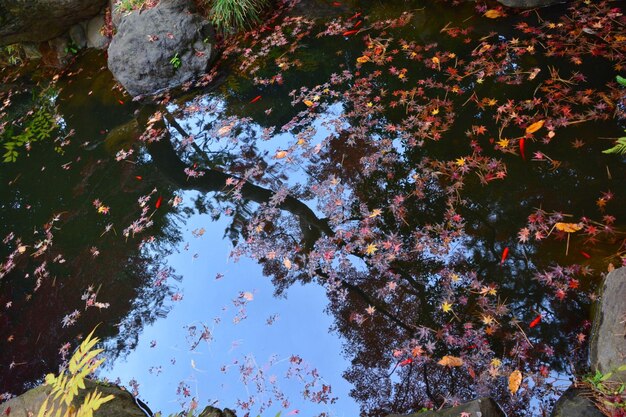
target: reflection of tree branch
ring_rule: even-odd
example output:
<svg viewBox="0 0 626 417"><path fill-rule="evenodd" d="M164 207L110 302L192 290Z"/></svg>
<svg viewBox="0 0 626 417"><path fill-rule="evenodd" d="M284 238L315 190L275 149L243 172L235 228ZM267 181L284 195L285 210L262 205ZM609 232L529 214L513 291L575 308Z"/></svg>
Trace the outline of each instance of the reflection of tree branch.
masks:
<svg viewBox="0 0 626 417"><path fill-rule="evenodd" d="M402 384L404 387L404 392L402 396L402 398L400 402L400 409L405 409L404 405L406 402L409 395L409 393L411 386L410 382L412 373L414 368L413 364L412 363L409 367L408 371L405 376L404 380Z"/></svg>
<svg viewBox="0 0 626 417"><path fill-rule="evenodd" d="M244 182L240 190L242 198L262 204L269 202L275 193L271 190L255 185L242 179L214 169L208 169L202 177L187 177L184 170L190 167L181 160L174 148L169 135L159 141L147 143L147 149L153 160L163 174L177 186L183 189L191 189L203 192L223 192L227 179L233 179ZM278 207L295 215L299 218L301 227L307 246L311 247L322 235L334 236L334 232L325 219L319 219L311 209L301 201L291 196L287 197ZM404 322L390 312L380 303L368 294L361 288L344 280L340 280L343 287L355 294L401 328L413 334L415 330L414 327ZM180 124L170 115L166 114L166 119L174 129L184 136L188 136ZM164 121L161 126L154 126L167 132ZM320 277L326 276L320 270ZM195 150L205 155L201 150Z"/></svg>
<svg viewBox="0 0 626 417"><path fill-rule="evenodd" d="M357 286L339 278L340 282L343 287L357 295L364 301L369 305L373 306L379 312L403 329L413 334L415 332L415 328L399 319L397 316L389 312L383 305L373 298L358 286ZM317 274L324 277L328 277L324 273L320 271L316 271Z"/></svg>
<svg viewBox="0 0 626 417"><path fill-rule="evenodd" d="M147 149L153 160L163 174L178 187L182 189L195 190L205 192L218 192L223 191L228 179L240 181L244 184L240 187L241 198L262 204L267 203L276 195L273 191L253 184L241 178L213 169L207 169L202 177L187 177L184 170L190 167L182 161L176 152L171 142L169 135L165 138L147 144ZM293 214L299 218L306 244L310 246L322 235L334 236L334 232L326 220L318 218L312 210L303 202L291 196L287 196L277 207ZM181 126L172 124L181 134L185 133ZM167 132L164 122L160 122L161 126L154 126Z"/></svg>
<svg viewBox="0 0 626 417"><path fill-rule="evenodd" d="M423 379L425 383L426 393L429 399L434 403L436 403L436 401L432 393L429 382L427 370L426 371L427 364L425 361L422 368L422 373Z"/></svg>

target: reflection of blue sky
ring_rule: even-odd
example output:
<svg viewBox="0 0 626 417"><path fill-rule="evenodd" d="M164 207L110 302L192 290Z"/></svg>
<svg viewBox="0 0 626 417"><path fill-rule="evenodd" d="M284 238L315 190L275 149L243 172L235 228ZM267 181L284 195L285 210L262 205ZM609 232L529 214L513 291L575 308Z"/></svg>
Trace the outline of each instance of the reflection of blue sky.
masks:
<svg viewBox="0 0 626 417"><path fill-rule="evenodd" d="M337 416L358 416L357 406L348 395L350 387L340 376L349 364L341 355L341 343L337 335L328 331L333 319L323 311L327 303L324 289L314 285L302 286L298 284L289 289L286 298L273 298L273 285L268 278L263 276L259 265L245 258L234 264L228 257L232 245L222 238L228 219L212 222L207 215L195 215L188 220L179 252L170 256L167 261L183 279L181 284L170 279L169 283L179 286L184 299L173 303L173 308L167 317L144 329L137 348L126 359L116 361L100 375L113 380L119 377L125 386L131 378L137 379L141 399L147 402L153 411L162 410L165 414L180 411L176 392L179 382L185 380L202 407L217 400L220 407L234 408L237 397L246 401L246 388L240 381L239 371L236 366L229 367L226 373L220 371L221 367L232 365L235 360L242 362L246 355L252 355L261 368L273 354L280 359L287 359L293 354L299 355L332 386L334 395L340 398L334 406L315 405L302 398L303 383L295 379L285 379L289 361L285 360L266 370L268 379L273 373L278 377L277 383L291 401L291 406L282 415L299 408L300 415L313 416L325 411ZM211 330L213 338L209 343L203 341L192 353L186 326L197 325L202 332L202 322ZM243 290L253 293L255 299L246 305L248 318L235 325L233 320L238 310L232 302ZM194 237L190 231L201 228L207 230L202 237ZM272 314L279 317L271 326L265 322ZM273 408L262 414L274 416L279 409ZM149 371L153 367L161 367L160 374ZM193 194L188 192L184 202L189 203ZM215 324L215 317L221 317L221 322ZM217 274L223 274L224 278L216 279ZM154 339L156 347L149 347ZM256 415L257 407L250 415Z"/></svg>

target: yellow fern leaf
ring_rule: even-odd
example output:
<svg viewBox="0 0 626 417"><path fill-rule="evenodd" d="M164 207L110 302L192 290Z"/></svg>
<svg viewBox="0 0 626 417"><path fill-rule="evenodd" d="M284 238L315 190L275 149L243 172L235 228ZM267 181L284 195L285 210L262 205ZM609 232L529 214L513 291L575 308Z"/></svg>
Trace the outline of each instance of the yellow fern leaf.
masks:
<svg viewBox="0 0 626 417"><path fill-rule="evenodd" d="M79 363L81 363L85 355L89 354L94 346L101 340L96 337L92 339L92 336L95 330L95 328L85 339L81 344L70 360L69 363L69 369L70 373L75 374L79 369Z"/></svg>
<svg viewBox="0 0 626 417"><path fill-rule="evenodd" d="M50 399L46 398L40 407L40 408L38 412L37 417L45 417L47 412L48 400Z"/></svg>
<svg viewBox="0 0 626 417"><path fill-rule="evenodd" d="M87 395L78 413L78 417L93 417L93 412L99 409L101 405L115 398L112 394L102 398L102 393L96 389Z"/></svg>
<svg viewBox="0 0 626 417"><path fill-rule="evenodd" d="M55 385L57 379L55 375L51 373L45 376L45 383L48 385Z"/></svg>
<svg viewBox="0 0 626 417"><path fill-rule="evenodd" d="M89 352L87 352L80 362L78 364L78 369L82 369L84 367L89 364L90 361L96 357L96 356L104 351L103 349L96 349Z"/></svg>

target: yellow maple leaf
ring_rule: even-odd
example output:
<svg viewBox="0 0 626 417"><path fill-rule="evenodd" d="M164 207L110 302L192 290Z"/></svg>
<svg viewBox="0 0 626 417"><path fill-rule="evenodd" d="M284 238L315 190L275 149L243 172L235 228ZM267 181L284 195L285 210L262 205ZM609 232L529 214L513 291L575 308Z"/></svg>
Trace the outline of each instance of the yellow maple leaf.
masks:
<svg viewBox="0 0 626 417"><path fill-rule="evenodd" d="M509 145L509 139L502 139L496 142L496 144L502 148L507 148Z"/></svg>
<svg viewBox="0 0 626 417"><path fill-rule="evenodd" d="M487 10L484 14L485 17L493 19L498 18L503 16L503 14L501 11L493 9L489 9L491 10Z"/></svg>
<svg viewBox="0 0 626 417"><path fill-rule="evenodd" d="M460 158L456 159L455 163L459 166L463 166L467 163L466 162L465 158Z"/></svg>
<svg viewBox="0 0 626 417"><path fill-rule="evenodd" d="M495 358L491 360L491 366L496 367L496 368L501 366L502 363L500 359L496 358Z"/></svg>
<svg viewBox="0 0 626 417"><path fill-rule="evenodd" d="M562 231L568 233L573 233L578 231L582 229L583 226L581 224L573 223L565 223L559 222L555 224L555 228L559 231Z"/></svg>
<svg viewBox="0 0 626 417"><path fill-rule="evenodd" d="M463 361L461 358L453 356L447 355L446 355L437 363L443 366L454 367L459 367L463 365Z"/></svg>
<svg viewBox="0 0 626 417"><path fill-rule="evenodd" d="M537 131L542 128L545 122L545 120L541 120L534 123L533 123L525 129L526 136L527 135L529 135Z"/></svg>
<svg viewBox="0 0 626 417"><path fill-rule="evenodd" d="M371 255L375 253L378 249L376 245L372 243L370 243L366 248L366 253L367 255Z"/></svg>
<svg viewBox="0 0 626 417"><path fill-rule="evenodd" d="M369 216L369 218L373 218L378 216L381 215L382 212L381 209L374 209Z"/></svg>
<svg viewBox="0 0 626 417"><path fill-rule="evenodd" d="M510 374L508 382L508 387L511 394L515 394L519 389L521 385L522 379L522 374L519 370L515 370Z"/></svg>
<svg viewBox="0 0 626 417"><path fill-rule="evenodd" d="M447 301L444 301L441 305L441 309L446 313L451 312L452 310L452 304Z"/></svg>

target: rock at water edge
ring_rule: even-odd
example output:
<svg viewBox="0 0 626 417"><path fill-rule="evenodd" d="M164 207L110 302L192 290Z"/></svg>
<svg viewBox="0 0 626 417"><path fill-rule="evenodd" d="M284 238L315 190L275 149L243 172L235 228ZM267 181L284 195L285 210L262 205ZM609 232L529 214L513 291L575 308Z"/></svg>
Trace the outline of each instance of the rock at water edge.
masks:
<svg viewBox="0 0 626 417"><path fill-rule="evenodd" d="M114 76L132 96L155 94L163 90L180 86L201 76L206 73L212 57L214 36L212 26L195 13L192 0L163 0L155 7L140 13L136 11L122 17L108 50L108 66Z"/></svg>
<svg viewBox="0 0 626 417"><path fill-rule="evenodd" d="M463 413L469 413L470 416L475 417L506 417L504 413L495 401L490 398L480 398L457 406L437 411L428 411L416 413L405 416L398 415L396 414L386 416L388 417L459 417Z"/></svg>
<svg viewBox="0 0 626 417"><path fill-rule="evenodd" d="M607 275L604 281L601 293L601 298L596 308L590 347L590 356L592 371L597 370L604 374L612 372L611 380L617 380L626 381L626 371L617 372L617 368L626 364L626 267L613 270Z"/></svg>
<svg viewBox="0 0 626 417"><path fill-rule="evenodd" d="M105 4L107 0L0 0L0 46L20 42L43 42L57 37L63 34L75 24L97 15Z"/></svg>
<svg viewBox="0 0 626 417"><path fill-rule="evenodd" d="M552 412L551 417L604 417L604 415L594 404L590 398L590 394L572 386L566 390L556 403Z"/></svg>

